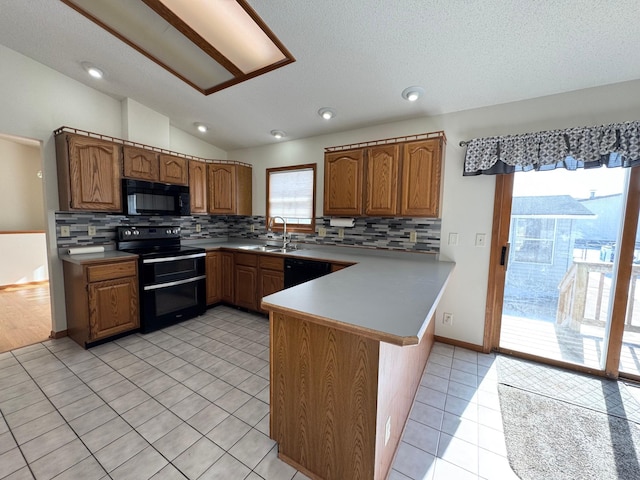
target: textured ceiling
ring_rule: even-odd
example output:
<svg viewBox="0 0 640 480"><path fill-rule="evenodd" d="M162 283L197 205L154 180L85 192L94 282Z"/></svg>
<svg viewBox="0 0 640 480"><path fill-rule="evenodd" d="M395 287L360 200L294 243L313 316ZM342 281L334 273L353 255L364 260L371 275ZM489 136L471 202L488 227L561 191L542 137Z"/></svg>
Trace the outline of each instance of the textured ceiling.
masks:
<svg viewBox="0 0 640 480"><path fill-rule="evenodd" d="M206 97L127 46L58 0L0 0L0 43L118 99L129 97L169 117L172 125L194 134L193 122L204 122L212 127L203 139L223 149L230 150L276 142L269 134L272 129L284 130L289 140L409 118L435 115L636 79L640 79L640 30L632 19L640 18L639 0L555 0L535 1L513 0L248 0L296 59L295 63ZM401 99L402 89L413 84L425 87L426 95L414 104ZM79 64L83 61L93 62L108 73L100 82L87 77ZM328 123L316 114L323 105L335 108L337 117Z"/></svg>

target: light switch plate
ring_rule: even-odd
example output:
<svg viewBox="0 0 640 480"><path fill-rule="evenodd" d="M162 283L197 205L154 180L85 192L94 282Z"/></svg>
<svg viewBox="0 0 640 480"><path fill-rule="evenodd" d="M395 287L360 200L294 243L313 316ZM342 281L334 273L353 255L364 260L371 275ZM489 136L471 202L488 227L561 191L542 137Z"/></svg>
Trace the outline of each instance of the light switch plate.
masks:
<svg viewBox="0 0 640 480"><path fill-rule="evenodd" d="M326 236L326 228L324 227L319 227L318 231L318 235L319 237L323 237Z"/></svg>
<svg viewBox="0 0 640 480"><path fill-rule="evenodd" d="M196 232L201 232L201 226L200 224L196 224L195 229Z"/></svg>
<svg viewBox="0 0 640 480"><path fill-rule="evenodd" d="M70 237L70 227L68 226L61 226L60 231L61 238L62 237Z"/></svg>
<svg viewBox="0 0 640 480"><path fill-rule="evenodd" d="M448 242L449 245L454 246L458 245L459 237L458 233L449 233Z"/></svg>
<svg viewBox="0 0 640 480"><path fill-rule="evenodd" d="M96 234L96 227L93 225L89 225L88 228L88 236L95 236Z"/></svg>
<svg viewBox="0 0 640 480"><path fill-rule="evenodd" d="M409 241L412 243L416 243L417 241L417 232L415 231L410 231Z"/></svg>
<svg viewBox="0 0 640 480"><path fill-rule="evenodd" d="M342 239L343 237L344 239L344 228L339 228L338 233L338 238Z"/></svg>

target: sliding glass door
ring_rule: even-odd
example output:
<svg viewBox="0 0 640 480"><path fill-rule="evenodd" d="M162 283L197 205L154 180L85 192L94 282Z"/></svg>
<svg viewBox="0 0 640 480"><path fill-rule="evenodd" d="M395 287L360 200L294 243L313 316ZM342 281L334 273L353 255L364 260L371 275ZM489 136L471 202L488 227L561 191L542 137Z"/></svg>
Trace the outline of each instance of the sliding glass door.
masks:
<svg viewBox="0 0 640 480"><path fill-rule="evenodd" d="M493 242L493 259L501 264L493 267L502 270L502 276L493 274L498 280L492 288L502 289L495 293L499 314L493 316L500 328L494 327L494 344L504 351L519 352L526 355L550 360L555 363L572 364L586 370L612 371L617 376L618 358L620 371L640 376L640 284L636 285L640 270L640 253L636 247L637 209L633 212L633 222L625 222L625 209L628 203L628 188L631 169L617 168L517 172L508 183L512 188L503 188L502 198L496 200L496 208L504 211L498 235L504 237ZM622 302L615 295L629 292ZM619 309L623 304L628 307L621 315ZM613 360L617 365L613 368L609 365ZM621 258L623 242L626 247Z"/></svg>

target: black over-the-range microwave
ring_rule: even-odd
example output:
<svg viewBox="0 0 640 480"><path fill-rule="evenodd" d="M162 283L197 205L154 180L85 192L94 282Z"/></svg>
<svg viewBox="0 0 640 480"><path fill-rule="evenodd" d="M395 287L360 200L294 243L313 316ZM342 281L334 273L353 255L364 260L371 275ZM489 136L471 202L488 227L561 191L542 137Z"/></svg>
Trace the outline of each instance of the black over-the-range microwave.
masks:
<svg viewBox="0 0 640 480"><path fill-rule="evenodd" d="M160 215L171 216L190 215L190 203L189 188L185 186L160 183L137 180L123 179L122 182L123 208L126 215Z"/></svg>

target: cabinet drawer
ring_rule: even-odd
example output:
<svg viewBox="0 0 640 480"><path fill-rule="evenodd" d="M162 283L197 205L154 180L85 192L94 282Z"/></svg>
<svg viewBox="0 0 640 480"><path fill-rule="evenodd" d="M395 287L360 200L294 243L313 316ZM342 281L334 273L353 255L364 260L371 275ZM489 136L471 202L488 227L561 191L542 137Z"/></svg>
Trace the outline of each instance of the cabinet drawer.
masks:
<svg viewBox="0 0 640 480"><path fill-rule="evenodd" d="M261 269L268 269L280 271L284 271L284 259L281 257L271 256L265 255L260 257L259 262Z"/></svg>
<svg viewBox="0 0 640 480"><path fill-rule="evenodd" d="M108 280L127 277L136 276L137 272L137 261L127 261L125 262L120 262L86 267L87 273L87 281L92 282Z"/></svg>
<svg viewBox="0 0 640 480"><path fill-rule="evenodd" d="M253 266L253 267L257 266L258 262L258 256L254 254L242 253L235 253L235 264L238 265Z"/></svg>

